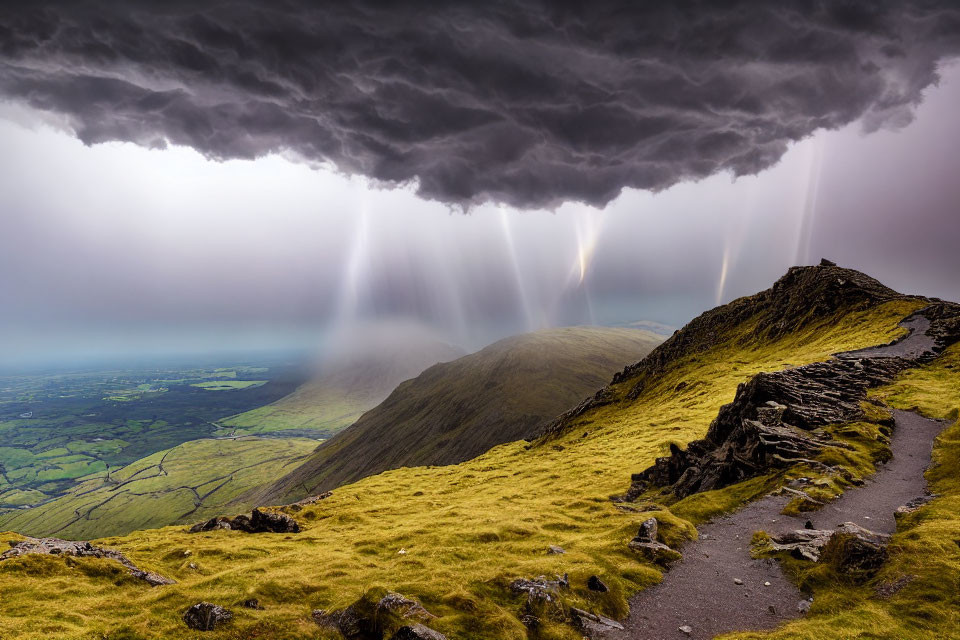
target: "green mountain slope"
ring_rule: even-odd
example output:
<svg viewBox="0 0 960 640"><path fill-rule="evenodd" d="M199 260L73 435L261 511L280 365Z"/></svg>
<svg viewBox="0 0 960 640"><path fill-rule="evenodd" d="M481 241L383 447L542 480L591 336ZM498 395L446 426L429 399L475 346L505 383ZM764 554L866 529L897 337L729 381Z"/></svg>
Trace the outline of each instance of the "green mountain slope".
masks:
<svg viewBox="0 0 960 640"><path fill-rule="evenodd" d="M661 539L672 547L694 534L693 525L702 518L771 489L788 475L760 478L647 511L610 501L629 486L631 473L646 468L673 443L682 446L704 435L721 406L732 399L738 386L759 373L827 359L832 353L885 343L903 334L897 322L928 303L923 299L898 296L887 290L832 284L827 280L850 282L853 272L805 267L770 291L707 312L635 367L628 368L590 404L556 422L549 436L535 443L509 442L465 463L437 468L399 468L335 489L331 497L310 506L286 509L301 523L301 533L276 535L221 531L189 535L182 526L150 530L98 541L125 554L137 565L176 579L179 583L152 589L104 560L29 556L0 561L0 638L169 638L187 635L181 613L201 600L232 608L234 620L204 638L334 638L315 624L310 612L344 607L378 586L418 599L434 616L427 624L454 639L582 638L567 616L567 604L610 616L624 616L628 595L660 581L663 570L627 548L640 523L652 515L660 521ZM773 634L781 639L862 637L868 620L874 637L951 637L960 555L952 541L960 531L959 489L956 482L958 424L938 439L935 454L940 464L932 477L941 496L919 515L895 548L897 567L922 578L890 600L877 599L869 586L817 597L821 609ZM956 345L927 367L912 370L875 397L957 420ZM517 578L569 574L561 605L538 611L536 631L527 630L528 598L508 586ZM608 587L607 592L589 591L586 580L596 574ZM853 481L870 471L870 459L851 471ZM258 597L263 610L245 609L240 603ZM548 545L562 545L566 554L547 554ZM840 604L859 607L850 614ZM0 542L20 538L6 533Z"/></svg>
<svg viewBox="0 0 960 640"><path fill-rule="evenodd" d="M218 421L221 428L216 435L248 435L263 434L327 438L353 423L366 411L376 406L401 382L415 376L434 363L451 361L465 354L463 350L430 338L421 332L404 331L399 340L372 339L360 347L335 357L325 364L320 374L280 400Z"/></svg>
<svg viewBox="0 0 960 640"><path fill-rule="evenodd" d="M80 539L124 534L138 529L199 521L219 513L241 493L274 480L302 462L316 446L315 440L297 438L277 439L248 437L236 439L205 439L190 441L154 454L106 474L100 473L87 476L66 495L30 509L9 512L0 516L0 529L12 529L27 535Z"/></svg>
<svg viewBox="0 0 960 640"><path fill-rule="evenodd" d="M257 492L251 501L270 505L288 502L382 471L403 466L452 464L473 458L495 445L529 437L547 420L591 394L622 366L648 354L663 338L642 330L584 327L545 330L507 338L458 360L433 366L414 379L402 383L388 398L336 437L320 445L311 459L264 491Z"/></svg>

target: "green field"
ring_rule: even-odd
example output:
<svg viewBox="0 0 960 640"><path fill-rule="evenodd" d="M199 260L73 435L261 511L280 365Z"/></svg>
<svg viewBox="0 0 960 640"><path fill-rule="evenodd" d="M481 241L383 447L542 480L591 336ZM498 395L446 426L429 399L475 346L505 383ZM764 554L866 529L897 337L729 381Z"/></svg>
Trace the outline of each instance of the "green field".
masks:
<svg viewBox="0 0 960 640"><path fill-rule="evenodd" d="M70 491L82 477L115 470L153 453L174 447L183 442L210 436L219 429L216 420L275 401L291 392L303 379L300 371L285 365L271 368L244 364L227 367L204 367L188 366L159 369L99 370L0 377L0 513L32 504L40 504ZM230 393L209 393L222 387L229 387Z"/></svg>
<svg viewBox="0 0 960 640"><path fill-rule="evenodd" d="M300 463L317 446L317 441L306 439L273 439L249 437L237 439L205 439L190 441L154 454L109 473L98 473L82 478L68 494L29 510L16 510L0 516L0 530L11 529L27 535L43 536L53 535L70 539L81 539L124 534L136 529L199 521L221 513L225 505L250 488L272 481Z"/></svg>
<svg viewBox="0 0 960 640"><path fill-rule="evenodd" d="M261 386L267 383L267 380L225 380L223 381L209 381L191 384L191 386L211 391L235 390Z"/></svg>

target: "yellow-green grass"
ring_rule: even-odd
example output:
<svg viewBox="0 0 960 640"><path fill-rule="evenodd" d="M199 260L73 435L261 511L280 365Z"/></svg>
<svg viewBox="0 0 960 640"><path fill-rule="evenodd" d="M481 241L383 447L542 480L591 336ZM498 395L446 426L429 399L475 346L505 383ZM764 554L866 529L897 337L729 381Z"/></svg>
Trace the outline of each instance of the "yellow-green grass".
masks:
<svg viewBox="0 0 960 640"><path fill-rule="evenodd" d="M614 617L626 614L628 595L661 579L660 570L630 553L626 544L647 514L619 510L608 498L627 489L630 473L647 467L670 440L682 444L702 436L721 405L731 400L738 385L757 373L824 359L834 352L886 342L902 333L895 323L922 304L914 301L896 301L868 311L827 319L774 342L757 343L742 335L674 363L633 402L623 399L631 384L630 380L613 389L622 401L588 412L573 429L536 447L524 442L505 444L471 461L452 466L395 469L337 489L331 497L296 513L304 528L299 535L254 535L225 531L188 535L181 526L147 531L99 541L125 553L138 564L177 579L179 584L153 589L111 573L103 563L31 557L0 562L0 638L185 638L181 612L200 599L224 604L236 610L234 622L204 638L323 638L309 616L311 609L342 607L379 585L420 599L438 618L430 624L453 638L526 638L528 634L517 618L522 600L506 587L514 577L570 573L570 602ZM661 510L664 537L673 545L695 534L692 525ZM572 628L545 619L541 638L580 638ZM584 582L595 573L611 588L605 595L587 591ZM264 611L245 610L236 605L247 597L260 598ZM549 544L563 545L566 554L546 555Z"/></svg>
<svg viewBox="0 0 960 640"><path fill-rule="evenodd" d="M322 436L330 436L354 423L364 413L383 399L378 394L373 400L364 393L352 393L348 390L311 386L309 395L297 391L279 401L233 416L217 421L222 427L216 432L220 434L243 435L263 434L284 431L312 431Z"/></svg>
<svg viewBox="0 0 960 640"><path fill-rule="evenodd" d="M762 638L782 640L830 640L894 638L908 640L960 638L960 420L960 348L959 344L953 346L931 364L906 372L890 385L874 390L871 395L895 408L918 411L928 417L953 421L935 440L932 464L926 475L931 491L939 497L914 513L898 519L898 530L890 544L890 558L878 575L867 584L852 585L829 569L785 558L787 568L805 588L814 590L815 599L809 617L792 622L773 633L730 634L728 638L749 639ZM879 597L875 590L878 585L890 585L904 579L910 580L903 588L889 598Z"/></svg>
<svg viewBox="0 0 960 640"><path fill-rule="evenodd" d="M316 446L316 441L308 439L282 439L242 438L238 439L204 439L186 442L173 448L158 452L109 473L97 473L83 480L66 495L28 510L18 510L0 515L0 528L37 536L52 535L69 539L80 539L124 534L137 529L198 521L217 515L237 496L254 486L273 481L300 463Z"/></svg>

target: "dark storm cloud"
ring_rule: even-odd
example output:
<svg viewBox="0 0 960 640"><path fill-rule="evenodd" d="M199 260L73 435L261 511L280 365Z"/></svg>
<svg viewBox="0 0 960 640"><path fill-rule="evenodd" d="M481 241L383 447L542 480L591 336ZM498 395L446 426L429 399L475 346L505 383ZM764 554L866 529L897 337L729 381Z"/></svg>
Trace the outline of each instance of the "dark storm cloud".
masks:
<svg viewBox="0 0 960 640"><path fill-rule="evenodd" d="M494 200L522 207L548 206L569 199L603 206L625 187L655 189L725 171L738 175L755 173L777 162L791 141L861 119L867 128L905 125L924 88L937 81L937 61L960 52L960 8L953 2L640 2L548 3L527 2L379 3L252 2L70 2L5 3L0 10L0 95L63 115L84 143L123 140L149 146L188 145L213 158L249 158L285 150L384 182L418 181L421 195L460 205Z"/></svg>

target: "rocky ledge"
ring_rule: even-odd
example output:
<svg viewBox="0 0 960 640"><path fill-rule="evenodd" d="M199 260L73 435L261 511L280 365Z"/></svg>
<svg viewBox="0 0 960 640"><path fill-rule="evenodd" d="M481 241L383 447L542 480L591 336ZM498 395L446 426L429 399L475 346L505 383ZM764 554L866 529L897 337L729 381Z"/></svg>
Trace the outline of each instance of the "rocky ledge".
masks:
<svg viewBox="0 0 960 640"><path fill-rule="evenodd" d="M851 522L842 524L833 530L802 529L789 532L771 538L770 549L775 552L788 552L796 558L830 565L842 575L856 579L867 579L873 576L888 558L887 547L891 536L872 532Z"/></svg>
<svg viewBox="0 0 960 640"><path fill-rule="evenodd" d="M345 609L329 612L319 609L313 611L312 617L319 626L339 633L348 640L445 640L445 636L423 624L436 617L425 609L420 603L395 592L368 593Z"/></svg>
<svg viewBox="0 0 960 640"><path fill-rule="evenodd" d="M296 533L300 531L299 523L288 515L261 511L255 508L249 516L242 514L234 517L218 516L207 521L196 524L189 528L189 533L195 533L218 530L235 530L250 533Z"/></svg>
<svg viewBox="0 0 960 640"><path fill-rule="evenodd" d="M658 458L653 466L633 476L631 486L623 499L631 501L651 486L669 487L679 497L728 486L778 468L785 468L804 462L820 466L811 459L826 448L845 446L833 440L821 427L863 419L861 405L869 388L891 382L899 372L931 360L960 338L960 304L937 302L905 319L901 324L911 331L908 335L890 344L837 355L831 360L771 373L761 373L739 387L733 402L722 407L704 439L691 442L685 451L672 445L669 456Z"/></svg>
<svg viewBox="0 0 960 640"><path fill-rule="evenodd" d="M681 358L703 352L725 341L749 319L755 328L752 337L776 339L821 318L828 318L841 311L863 310L903 296L872 278L855 270L839 267L826 259L818 266L791 267L771 288L751 296L740 298L705 312L676 332L641 361L627 367L615 376L610 384L546 426L540 434L541 439L547 440L575 426L578 418L588 411L617 401L618 396L613 387L628 383L627 400L636 399L648 384Z"/></svg>
<svg viewBox="0 0 960 640"><path fill-rule="evenodd" d="M82 557L103 558L117 561L127 569L131 575L146 582L152 586L176 584L174 580L167 578L156 573L142 570L118 551L94 546L90 542L80 541L71 541L54 538L28 538L18 542L10 541L11 548L0 554L0 561L28 555L47 555L63 557Z"/></svg>

